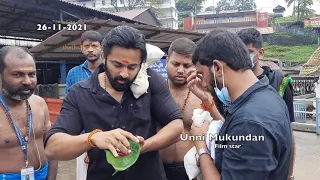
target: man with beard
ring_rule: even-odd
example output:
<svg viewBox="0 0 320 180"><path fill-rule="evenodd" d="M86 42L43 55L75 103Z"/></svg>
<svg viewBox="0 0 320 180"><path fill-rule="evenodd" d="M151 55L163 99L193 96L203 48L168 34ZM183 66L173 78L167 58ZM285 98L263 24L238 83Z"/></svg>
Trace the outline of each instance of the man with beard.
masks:
<svg viewBox="0 0 320 180"><path fill-rule="evenodd" d="M125 26L118 26L110 31L105 37L102 44L105 63L100 65L91 77L74 85L71 89L63 102L60 114L56 122L53 126L48 135L46 143L46 153L49 159L62 160L70 160L87 151L90 158L87 176L87 180L103 180L107 179L114 180L136 179L145 180L164 180L166 179L159 151L161 149L171 145L177 141L183 129L182 115L180 110L171 95L165 80L160 74L150 69L146 70L150 81L148 92L136 99L130 89L130 87L141 68L141 64L147 60L146 43L143 35L137 30L131 27ZM110 150L114 156L118 157L120 152L124 155L131 153L129 141L126 139L130 139L141 144L141 149L139 158L136 163L126 171L119 172L112 176L114 169L106 160L105 150ZM162 128L157 134L156 127L158 122ZM83 129L89 133L80 134Z"/></svg>
<svg viewBox="0 0 320 180"><path fill-rule="evenodd" d="M184 130L182 136L186 136L186 134L189 134L192 122L192 116L193 110L200 107L201 101L195 96L189 90L187 86L187 74L190 69L194 67L191 57L196 45L192 40L185 38L180 38L174 41L173 41L169 48L168 52L167 63L168 83L169 89L172 95L176 102L179 106L183 114L183 118ZM185 170L184 165L184 157L187 152L194 146L192 141L183 141L181 140L176 143L160 151L164 164L167 180L189 180Z"/></svg>
<svg viewBox="0 0 320 180"><path fill-rule="evenodd" d="M44 150L44 140L51 126L49 116L48 108L45 101L40 97L32 94L37 83L35 62L32 55L26 50L19 47L7 46L0 49L0 69L1 83L0 104L1 108L0 113L0 159L0 179L20 180L23 177L33 177L37 180L55 180L57 172L57 161L52 161L48 162Z"/></svg>
<svg viewBox="0 0 320 180"><path fill-rule="evenodd" d="M200 167L203 179L254 180L285 180L288 178L291 153L291 138L290 118L288 110L285 103L275 90L270 86L267 76L259 80L251 70L252 66L248 50L244 43L236 34L228 32L222 32L216 35L209 34L205 36L196 49L192 59L194 64L196 64L196 70L192 72L188 79L188 87L196 89L200 86L197 85L202 81L209 85L209 89L214 92L220 101L228 107L226 112L225 121L216 139L215 158L213 162L206 145L206 141L194 141L197 151L196 159ZM209 123L205 122L200 128L192 124L191 131L192 135L201 135L207 132ZM221 145L228 148L218 148Z"/></svg>
<svg viewBox="0 0 320 180"><path fill-rule="evenodd" d="M81 50L83 54L86 58L87 59L84 63L69 70L66 81L66 92L68 93L72 85L91 76L92 72L96 71L95 70L103 61L101 54L102 54L102 50L101 43L102 37L99 32L95 31L85 31L81 36Z"/></svg>

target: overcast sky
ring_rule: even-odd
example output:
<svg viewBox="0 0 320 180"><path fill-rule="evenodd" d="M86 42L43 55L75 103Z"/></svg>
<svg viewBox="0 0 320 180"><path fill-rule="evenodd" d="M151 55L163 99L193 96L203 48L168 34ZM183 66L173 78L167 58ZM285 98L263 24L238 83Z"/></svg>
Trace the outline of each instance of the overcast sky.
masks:
<svg viewBox="0 0 320 180"><path fill-rule="evenodd" d="M286 8L285 14L283 15L287 16L292 14L293 5L290 6L292 7L287 8L285 1L286 0L255 0L257 7L257 9L261 9L261 11L266 12L272 12L272 9L278 5L280 5ZM215 6L219 0L207 0L206 4L205 2L205 7L212 6L214 2ZM320 3L315 3L312 8L318 13L316 14L320 14Z"/></svg>

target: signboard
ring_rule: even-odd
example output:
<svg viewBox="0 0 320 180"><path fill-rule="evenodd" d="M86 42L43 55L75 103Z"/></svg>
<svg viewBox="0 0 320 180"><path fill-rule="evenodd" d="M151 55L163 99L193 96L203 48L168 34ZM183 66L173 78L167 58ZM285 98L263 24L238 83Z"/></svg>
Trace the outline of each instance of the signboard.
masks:
<svg viewBox="0 0 320 180"><path fill-rule="evenodd" d="M267 12L260 13L259 11L258 15L258 19L257 23L258 27L268 27L268 17L269 19L268 14Z"/></svg>
<svg viewBox="0 0 320 180"><path fill-rule="evenodd" d="M320 17L315 17L317 18L308 19L310 20L305 20L304 25L305 23L305 27L309 26L309 25L315 28L316 28L320 27Z"/></svg>
<svg viewBox="0 0 320 180"><path fill-rule="evenodd" d="M274 33L274 31L273 27L257 27L256 29L262 34L270 34Z"/></svg>
<svg viewBox="0 0 320 180"><path fill-rule="evenodd" d="M166 63L166 59L161 59L161 60L154 63L151 68L152 69L156 71L162 75L166 80L167 78L167 74Z"/></svg>

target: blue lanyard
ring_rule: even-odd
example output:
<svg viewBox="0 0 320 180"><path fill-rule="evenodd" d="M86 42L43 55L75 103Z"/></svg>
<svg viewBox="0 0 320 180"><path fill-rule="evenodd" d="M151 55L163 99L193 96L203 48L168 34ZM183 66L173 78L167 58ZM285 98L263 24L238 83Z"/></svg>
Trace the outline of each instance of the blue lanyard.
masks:
<svg viewBox="0 0 320 180"><path fill-rule="evenodd" d="M18 127L14 121L12 119L10 114L9 109L6 103L0 93L0 100L1 104L4 108L9 119L11 123L12 124L17 136L22 150L25 156L26 166L27 168L28 164L28 149L27 145L29 144L30 136L31 138L32 126L33 122L31 108L28 102L27 100L27 102L28 114L28 136L26 140L25 141Z"/></svg>

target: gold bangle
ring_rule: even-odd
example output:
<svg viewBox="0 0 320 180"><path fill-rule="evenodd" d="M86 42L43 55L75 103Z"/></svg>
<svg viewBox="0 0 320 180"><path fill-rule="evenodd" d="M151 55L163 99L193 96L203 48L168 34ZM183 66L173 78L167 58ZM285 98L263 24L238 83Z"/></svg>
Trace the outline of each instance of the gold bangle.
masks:
<svg viewBox="0 0 320 180"><path fill-rule="evenodd" d="M96 129L94 130L90 133L88 137L87 142L90 147L97 147L94 145L93 144L91 140L91 138L95 133L99 132L103 132L103 131L99 129Z"/></svg>

